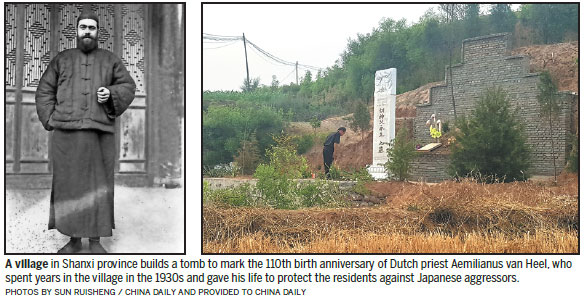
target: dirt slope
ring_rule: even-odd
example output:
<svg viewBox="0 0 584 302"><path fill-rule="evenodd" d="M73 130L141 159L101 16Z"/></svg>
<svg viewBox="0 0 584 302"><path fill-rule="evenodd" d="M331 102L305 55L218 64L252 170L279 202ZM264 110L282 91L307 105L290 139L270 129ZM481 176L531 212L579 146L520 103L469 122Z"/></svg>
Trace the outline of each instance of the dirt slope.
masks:
<svg viewBox="0 0 584 302"><path fill-rule="evenodd" d="M578 41L573 42L555 44L549 45L536 45L518 48L512 51L513 56L521 54L530 56L530 68L531 72L539 72L545 70L549 70L553 77L558 83L558 90L565 91L579 92L578 81L578 72L579 68L578 53Z"/></svg>

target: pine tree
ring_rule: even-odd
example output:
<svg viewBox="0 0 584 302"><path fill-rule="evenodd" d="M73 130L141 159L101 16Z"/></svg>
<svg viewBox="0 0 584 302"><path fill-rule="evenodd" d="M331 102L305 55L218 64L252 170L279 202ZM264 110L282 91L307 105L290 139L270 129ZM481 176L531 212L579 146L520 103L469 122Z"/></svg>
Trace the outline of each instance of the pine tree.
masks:
<svg viewBox="0 0 584 302"><path fill-rule="evenodd" d="M454 176L461 177L473 177L485 182L525 180L530 163L530 154L524 129L518 118L516 113L512 112L509 100L505 91L500 88L490 88L481 97L476 108L468 119L463 117L457 122L459 130L455 132L456 143L452 146L451 160L449 172Z"/></svg>

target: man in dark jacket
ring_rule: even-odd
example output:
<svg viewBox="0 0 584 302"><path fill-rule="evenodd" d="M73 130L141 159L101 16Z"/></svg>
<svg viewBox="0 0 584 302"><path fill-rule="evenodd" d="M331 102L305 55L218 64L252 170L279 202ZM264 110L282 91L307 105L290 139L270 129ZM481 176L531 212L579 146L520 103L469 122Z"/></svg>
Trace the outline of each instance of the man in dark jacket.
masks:
<svg viewBox="0 0 584 302"><path fill-rule="evenodd" d="M100 243L100 237L111 237L114 226L114 206L115 118L123 113L134 99L136 85L120 58L108 51L98 48L99 17L92 13L82 13L77 19L77 48L63 51L52 60L40 80L35 97L38 116L45 129L53 132L51 143L51 157L53 165L53 176L50 206L49 229L55 229L72 238L58 253L76 253L82 249L81 238L89 238L89 250L94 253L107 253Z"/></svg>
<svg viewBox="0 0 584 302"><path fill-rule="evenodd" d="M344 135L346 131L346 127L339 127L338 131L330 134L325 141L323 150L323 154L325 173L327 179L330 179L330 168L334 159L333 155L334 153L334 144L340 144L340 136Z"/></svg>

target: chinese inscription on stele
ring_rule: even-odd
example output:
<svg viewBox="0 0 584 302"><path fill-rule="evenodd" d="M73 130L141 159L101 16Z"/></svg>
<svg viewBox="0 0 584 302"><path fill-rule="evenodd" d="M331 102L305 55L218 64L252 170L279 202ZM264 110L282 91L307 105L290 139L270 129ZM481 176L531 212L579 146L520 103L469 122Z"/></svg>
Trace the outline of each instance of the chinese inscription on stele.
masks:
<svg viewBox="0 0 584 302"><path fill-rule="evenodd" d="M373 149L373 162L369 169L370 174L376 179L387 178L387 174L382 166L388 161L387 150L390 143L395 137L395 121L396 87L396 68L391 68L384 70L380 70L376 72L375 77L374 110Z"/></svg>

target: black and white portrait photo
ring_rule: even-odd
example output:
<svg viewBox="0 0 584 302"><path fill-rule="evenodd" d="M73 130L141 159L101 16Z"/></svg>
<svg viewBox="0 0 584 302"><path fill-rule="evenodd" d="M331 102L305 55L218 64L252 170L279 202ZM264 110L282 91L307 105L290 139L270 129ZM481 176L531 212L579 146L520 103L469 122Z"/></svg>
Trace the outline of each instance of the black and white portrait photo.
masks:
<svg viewBox="0 0 584 302"><path fill-rule="evenodd" d="M185 220L184 157L185 3L46 3L8 3L4 5L5 65L4 141L5 151L5 254L185 254Z"/></svg>

